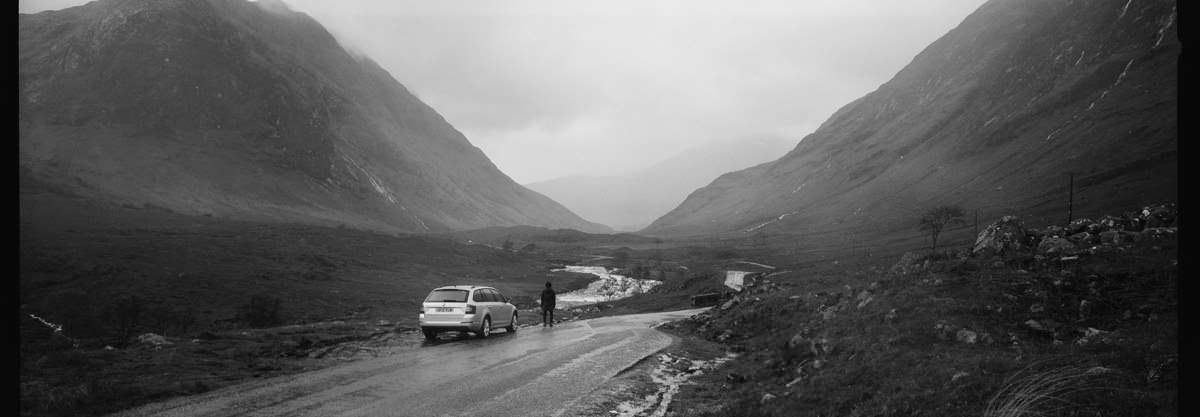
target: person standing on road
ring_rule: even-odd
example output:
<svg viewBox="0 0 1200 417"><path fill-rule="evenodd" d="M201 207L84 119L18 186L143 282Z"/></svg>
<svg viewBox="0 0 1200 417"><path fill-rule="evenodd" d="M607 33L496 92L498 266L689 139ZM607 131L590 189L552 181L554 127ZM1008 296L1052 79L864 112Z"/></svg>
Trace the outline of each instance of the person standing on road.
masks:
<svg viewBox="0 0 1200 417"><path fill-rule="evenodd" d="M541 294L541 305L542 311L543 327L550 326L548 327L553 327L553 319L556 297L556 293L551 287L551 283L546 281L545 288Z"/></svg>

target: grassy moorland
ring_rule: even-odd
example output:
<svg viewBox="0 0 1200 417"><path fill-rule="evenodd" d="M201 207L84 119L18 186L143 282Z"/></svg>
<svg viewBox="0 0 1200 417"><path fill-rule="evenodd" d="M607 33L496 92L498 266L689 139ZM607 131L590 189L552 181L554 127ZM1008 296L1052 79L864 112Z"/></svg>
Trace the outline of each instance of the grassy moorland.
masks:
<svg viewBox="0 0 1200 417"><path fill-rule="evenodd" d="M903 253L922 244L920 236L897 237L867 245L853 239L790 242L787 236L733 240L663 240L513 228L430 236L392 236L347 229L245 222L179 215L153 208L104 205L29 188L21 194L20 311L21 413L33 416L101 414L175 396L198 393L249 380L316 369L421 343L412 311L430 287L467 282L497 286L525 310L548 279L562 292L583 287L592 277L551 270L572 263L608 266L630 276L664 281L650 293L559 313L560 320L689 308L694 294L723 291L725 270L761 270L761 280L702 316L661 327L683 341L669 350L683 356L694 350L711 354L713 343L741 355L714 371L697 377L677 394L668 415L1032 415L1177 415L1177 245L1174 233L1126 233L1124 239L1054 256L1028 251L995 256L967 256L963 228L949 232L947 251Z"/></svg>
<svg viewBox="0 0 1200 417"><path fill-rule="evenodd" d="M549 279L561 290L581 289L593 276L551 271L564 260L539 252L510 252L442 237L385 235L356 230L287 224L239 222L207 217L184 216L151 207L117 206L70 198L32 186L22 188L20 240L20 319L21 408L23 415L89 415L114 411L158 399L201 392L237 382L321 367L403 341L416 342L416 308L430 289L442 285L466 283L495 286L520 304L529 304Z"/></svg>

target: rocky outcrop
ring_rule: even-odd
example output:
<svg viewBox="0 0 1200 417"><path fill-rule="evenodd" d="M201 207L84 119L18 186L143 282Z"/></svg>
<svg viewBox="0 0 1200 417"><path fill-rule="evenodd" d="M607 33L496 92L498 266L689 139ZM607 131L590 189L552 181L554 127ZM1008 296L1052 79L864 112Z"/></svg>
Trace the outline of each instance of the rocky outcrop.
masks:
<svg viewBox="0 0 1200 417"><path fill-rule="evenodd" d="M1025 243L1026 235L1021 221L1015 216L1005 216L998 221L988 226L977 238L972 251L977 255L990 256L990 255L1011 253L1025 249Z"/></svg>

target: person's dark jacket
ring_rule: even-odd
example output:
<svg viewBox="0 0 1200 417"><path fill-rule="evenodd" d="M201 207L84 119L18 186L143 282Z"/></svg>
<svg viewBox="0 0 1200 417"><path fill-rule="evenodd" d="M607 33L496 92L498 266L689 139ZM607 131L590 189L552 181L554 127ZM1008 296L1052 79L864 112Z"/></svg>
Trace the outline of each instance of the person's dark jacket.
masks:
<svg viewBox="0 0 1200 417"><path fill-rule="evenodd" d="M542 308L547 310L555 308L556 294L551 288L545 288L541 294L541 304Z"/></svg>

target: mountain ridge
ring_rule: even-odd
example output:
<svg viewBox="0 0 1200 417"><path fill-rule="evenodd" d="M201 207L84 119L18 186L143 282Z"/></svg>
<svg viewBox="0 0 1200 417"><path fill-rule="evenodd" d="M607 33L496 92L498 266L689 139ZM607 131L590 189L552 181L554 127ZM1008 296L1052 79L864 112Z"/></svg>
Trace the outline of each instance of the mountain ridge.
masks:
<svg viewBox="0 0 1200 417"><path fill-rule="evenodd" d="M912 231L922 211L938 204L958 204L986 215L1020 214L1039 221L1066 211L1070 173L1076 174L1074 210L1083 214L1175 197L1177 165L1177 80L1178 42L1175 38L1175 11L1171 2L1069 1L990 0L959 25L919 53L908 65L876 90L843 106L781 159L765 165L723 175L641 232L654 235L743 235L749 233L820 233L838 230L861 237Z"/></svg>
<svg viewBox="0 0 1200 417"><path fill-rule="evenodd" d="M133 205L154 205L185 213L244 219L303 222L400 232L429 232L527 224L602 232L608 228L583 220L559 204L514 182L431 107L420 101L373 60L349 53L319 22L278 2L227 0L184 1L102 0L64 10L20 15L20 148L22 171L85 196Z"/></svg>

